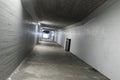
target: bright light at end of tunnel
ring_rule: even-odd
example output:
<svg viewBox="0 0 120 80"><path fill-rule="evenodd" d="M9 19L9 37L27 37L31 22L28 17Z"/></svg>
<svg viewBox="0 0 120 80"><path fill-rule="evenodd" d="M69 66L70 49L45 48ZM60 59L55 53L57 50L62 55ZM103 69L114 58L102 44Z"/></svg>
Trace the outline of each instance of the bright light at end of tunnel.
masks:
<svg viewBox="0 0 120 80"><path fill-rule="evenodd" d="M43 34L43 38L47 38L45 39L49 38L49 34Z"/></svg>

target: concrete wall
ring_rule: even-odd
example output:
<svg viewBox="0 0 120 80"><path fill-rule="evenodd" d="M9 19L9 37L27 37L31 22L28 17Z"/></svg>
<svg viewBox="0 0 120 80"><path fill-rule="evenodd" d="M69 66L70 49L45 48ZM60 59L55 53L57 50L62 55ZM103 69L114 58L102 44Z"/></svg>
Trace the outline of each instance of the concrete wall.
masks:
<svg viewBox="0 0 120 80"><path fill-rule="evenodd" d="M60 30L58 32L58 37L57 42L62 45L64 46L65 42L65 38L69 38L72 40L71 47L71 52L83 60L87 63L95 68L103 74L112 80L120 80L120 1L118 0L108 0L104 5L99 8L88 17L82 22L74 24L65 28L66 29Z"/></svg>
<svg viewBox="0 0 120 80"><path fill-rule="evenodd" d="M28 13L22 8L21 1L19 0L0 0L0 80L4 80L10 76L10 75L20 63L25 57L25 56L29 54L29 53L32 49L35 43L35 38L34 33L36 29L37 28L33 25L27 23L26 20L31 21L33 21L32 20Z"/></svg>
<svg viewBox="0 0 120 80"><path fill-rule="evenodd" d="M55 36L54 41L57 42L58 36L58 31L56 29L55 34Z"/></svg>

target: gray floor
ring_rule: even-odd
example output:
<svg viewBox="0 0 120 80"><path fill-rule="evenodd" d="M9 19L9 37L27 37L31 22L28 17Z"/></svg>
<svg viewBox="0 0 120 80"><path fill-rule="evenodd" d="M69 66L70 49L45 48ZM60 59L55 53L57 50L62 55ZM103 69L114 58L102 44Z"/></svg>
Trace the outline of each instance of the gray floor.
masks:
<svg viewBox="0 0 120 80"><path fill-rule="evenodd" d="M77 58L70 53L69 52L65 52L64 49L57 44L53 42L49 42L41 41L39 45L36 46L32 52L32 53L28 58L25 63L21 66L19 70L15 72L16 73L12 76L11 80L109 80L99 73L94 70L89 66L82 61Z"/></svg>

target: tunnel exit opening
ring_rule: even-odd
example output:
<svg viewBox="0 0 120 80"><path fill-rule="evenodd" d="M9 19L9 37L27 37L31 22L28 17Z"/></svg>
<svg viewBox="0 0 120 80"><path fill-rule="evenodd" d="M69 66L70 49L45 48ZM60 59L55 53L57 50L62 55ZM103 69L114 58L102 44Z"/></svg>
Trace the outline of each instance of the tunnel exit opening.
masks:
<svg viewBox="0 0 120 80"><path fill-rule="evenodd" d="M55 37L55 31L44 29L42 29L39 33L39 41L42 41L40 40L45 41L54 41Z"/></svg>

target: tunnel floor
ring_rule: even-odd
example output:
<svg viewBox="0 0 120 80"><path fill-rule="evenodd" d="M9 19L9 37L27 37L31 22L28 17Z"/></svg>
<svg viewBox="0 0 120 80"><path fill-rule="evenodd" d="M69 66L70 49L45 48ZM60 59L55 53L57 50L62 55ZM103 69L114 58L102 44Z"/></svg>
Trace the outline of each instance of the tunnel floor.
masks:
<svg viewBox="0 0 120 80"><path fill-rule="evenodd" d="M41 41L39 45L36 45L31 54L18 70L15 71L11 78L8 79L15 80L109 80L98 72L93 69L88 65L81 60L76 57L70 53L65 51L64 50L61 46L54 42Z"/></svg>

